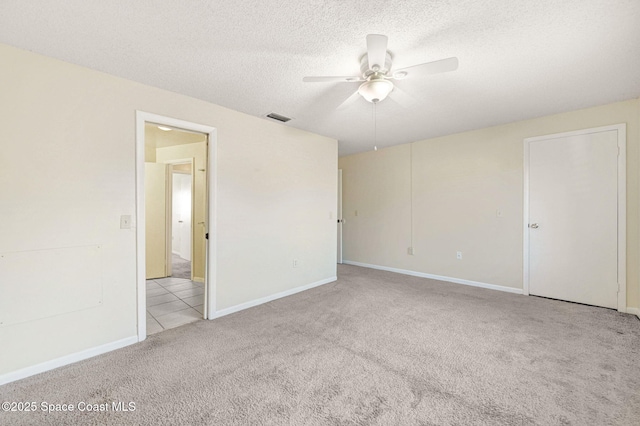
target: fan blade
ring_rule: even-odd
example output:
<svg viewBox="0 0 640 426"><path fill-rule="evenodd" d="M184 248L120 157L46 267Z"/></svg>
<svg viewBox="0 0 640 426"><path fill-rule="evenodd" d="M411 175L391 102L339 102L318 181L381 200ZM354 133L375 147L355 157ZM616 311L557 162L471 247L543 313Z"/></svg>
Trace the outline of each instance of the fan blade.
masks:
<svg viewBox="0 0 640 426"><path fill-rule="evenodd" d="M412 66L400 69L393 72L393 78L400 79L413 76L434 74L448 72L456 70L458 67L458 60L455 56L450 58L444 59Z"/></svg>
<svg viewBox="0 0 640 426"><path fill-rule="evenodd" d="M389 99L393 101L403 108L407 109L414 105L417 100L414 98L396 84L393 91L389 95Z"/></svg>
<svg viewBox="0 0 640 426"><path fill-rule="evenodd" d="M361 77L353 76L309 76L303 78L303 82L354 82L365 81Z"/></svg>
<svg viewBox="0 0 640 426"><path fill-rule="evenodd" d="M375 34L370 34L366 36L367 46L367 52L369 67L369 69L376 71L380 69L384 68L386 58L388 38L387 36ZM377 69L373 68L377 66Z"/></svg>
<svg viewBox="0 0 640 426"><path fill-rule="evenodd" d="M359 100L361 99L361 95L356 91L355 91L336 108L336 110L341 110L345 109L349 107Z"/></svg>

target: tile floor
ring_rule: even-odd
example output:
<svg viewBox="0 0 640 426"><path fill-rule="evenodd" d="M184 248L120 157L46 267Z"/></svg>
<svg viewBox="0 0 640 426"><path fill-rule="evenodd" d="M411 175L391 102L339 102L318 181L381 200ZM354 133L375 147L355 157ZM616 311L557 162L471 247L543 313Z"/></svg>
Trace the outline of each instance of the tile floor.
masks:
<svg viewBox="0 0 640 426"><path fill-rule="evenodd" d="M147 323L147 334L150 335L171 328L202 319L203 315L204 285L187 279L169 277L159 279L147 280L146 285Z"/></svg>

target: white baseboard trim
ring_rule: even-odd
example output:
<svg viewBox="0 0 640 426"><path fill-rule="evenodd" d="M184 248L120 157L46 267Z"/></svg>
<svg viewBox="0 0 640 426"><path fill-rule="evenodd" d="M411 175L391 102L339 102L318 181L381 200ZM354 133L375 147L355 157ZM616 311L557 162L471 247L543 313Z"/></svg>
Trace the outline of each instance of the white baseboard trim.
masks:
<svg viewBox="0 0 640 426"><path fill-rule="evenodd" d="M0 375L0 385L6 384L18 380L63 366L70 364L128 346L132 344L138 343L138 335L133 336L85 350L68 355L38 364L12 372Z"/></svg>
<svg viewBox="0 0 640 426"><path fill-rule="evenodd" d="M638 316L636 317L640 318L640 308L627 307L626 309L626 313L632 314Z"/></svg>
<svg viewBox="0 0 640 426"><path fill-rule="evenodd" d="M223 309L215 312L213 316L208 319L214 319L253 307L278 299L298 293L307 290L329 283L333 282L337 280L337 276L335 276L306 285L288 290L268 296Z"/></svg>
<svg viewBox="0 0 640 426"><path fill-rule="evenodd" d="M460 284L477 287L495 290L517 294L523 294L522 288L520 289L492 284L450 277L431 274L395 268L369 264L344 260L343 263L351 265L381 270L413 276Z"/></svg>

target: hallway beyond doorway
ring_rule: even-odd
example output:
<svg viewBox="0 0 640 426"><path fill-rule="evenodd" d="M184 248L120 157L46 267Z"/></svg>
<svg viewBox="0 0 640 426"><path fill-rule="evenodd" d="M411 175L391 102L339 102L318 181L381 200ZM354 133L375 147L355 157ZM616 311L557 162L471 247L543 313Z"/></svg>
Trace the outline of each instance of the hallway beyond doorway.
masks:
<svg viewBox="0 0 640 426"><path fill-rule="evenodd" d="M176 278L191 279L191 261L182 258L173 252L172 257L172 272L171 277Z"/></svg>

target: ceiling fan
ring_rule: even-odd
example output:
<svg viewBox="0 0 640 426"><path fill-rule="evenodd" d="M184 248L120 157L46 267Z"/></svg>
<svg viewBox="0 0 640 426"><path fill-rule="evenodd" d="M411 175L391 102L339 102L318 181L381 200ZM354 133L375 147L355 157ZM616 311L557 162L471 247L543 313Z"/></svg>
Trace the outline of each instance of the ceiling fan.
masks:
<svg viewBox="0 0 640 426"><path fill-rule="evenodd" d="M398 80L410 77L454 71L458 68L458 59L453 57L403 68L391 72L392 62L391 54L387 51L388 37L384 35L374 34L366 35L367 52L361 59L361 76L309 76L303 78L303 82L362 82L358 90L359 94L369 102L377 103L385 99L394 88L392 80Z"/></svg>

